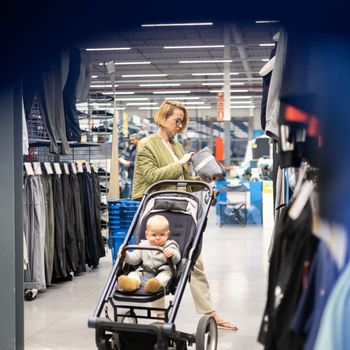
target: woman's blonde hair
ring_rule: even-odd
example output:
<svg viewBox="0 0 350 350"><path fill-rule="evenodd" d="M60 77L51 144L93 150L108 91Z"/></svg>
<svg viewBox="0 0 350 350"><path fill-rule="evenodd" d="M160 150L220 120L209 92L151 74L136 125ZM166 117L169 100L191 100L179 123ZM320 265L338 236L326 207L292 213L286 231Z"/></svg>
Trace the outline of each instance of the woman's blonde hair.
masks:
<svg viewBox="0 0 350 350"><path fill-rule="evenodd" d="M184 115L183 123L181 125L181 132L185 131L188 125L188 113L185 107L181 102L165 100L161 105L155 117L155 122L160 126L165 126L166 121L168 117L170 117L173 113L175 109L179 109L183 111Z"/></svg>

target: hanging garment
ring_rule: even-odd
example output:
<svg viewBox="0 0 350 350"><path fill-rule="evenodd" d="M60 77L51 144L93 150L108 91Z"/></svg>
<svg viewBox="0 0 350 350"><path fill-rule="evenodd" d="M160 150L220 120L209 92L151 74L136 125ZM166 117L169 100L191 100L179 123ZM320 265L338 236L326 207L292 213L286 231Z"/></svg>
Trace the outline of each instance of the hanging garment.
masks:
<svg viewBox="0 0 350 350"><path fill-rule="evenodd" d="M52 175L42 175L41 177L42 181L45 201L45 215L46 219L45 234L45 267L46 283L51 284L52 275L53 271L54 251L55 244L54 229L54 209L53 198L52 179Z"/></svg>
<svg viewBox="0 0 350 350"><path fill-rule="evenodd" d="M90 58L88 54L89 53L82 49L80 51L81 59L80 70L79 79L77 83L76 90L76 96L79 101L85 101L87 98L90 87L92 75L92 65L90 61Z"/></svg>
<svg viewBox="0 0 350 350"><path fill-rule="evenodd" d="M279 226L276 229L269 270L269 281L266 305L258 338L258 341L264 345L266 350L295 350L302 349L302 339L294 332L290 329L292 319L301 294L305 264L310 261L314 253L317 243L317 238L311 234L311 209L308 203L296 221L289 218L288 211L290 206L282 211L279 222Z"/></svg>
<svg viewBox="0 0 350 350"><path fill-rule="evenodd" d="M79 183L77 175L71 172L70 177L70 183L73 200L74 216L75 217L74 224L75 224L74 229L76 235L77 251L78 257L77 266L77 270L76 272L80 273L86 271L85 262L85 241L84 232L83 211Z"/></svg>
<svg viewBox="0 0 350 350"><path fill-rule="evenodd" d="M350 312L350 264L348 264L335 285L324 310L316 340L314 350L341 350L350 349L350 334L349 330Z"/></svg>
<svg viewBox="0 0 350 350"><path fill-rule="evenodd" d="M54 211L54 230L55 242L54 257L53 274L52 278L55 280L68 277L67 276L66 245L65 228L65 218L64 201L62 185L61 175L54 175L52 178L53 193Z"/></svg>
<svg viewBox="0 0 350 350"><path fill-rule="evenodd" d="M45 274L45 260L44 256L45 244L45 204L43 188L40 176L27 176L24 181L24 190L23 195L24 213L23 227L26 239L28 250L28 257L29 262L27 270L25 272L25 282L34 282L37 284L36 289L46 289Z"/></svg>
<svg viewBox="0 0 350 350"><path fill-rule="evenodd" d="M79 79L81 59L80 50L76 48L71 48L70 53L70 60L68 77L65 85L63 91L63 95L64 111L66 127L66 136L69 141L75 141L80 142L81 138L81 133L77 111L76 106L76 92L78 80Z"/></svg>
<svg viewBox="0 0 350 350"><path fill-rule="evenodd" d="M65 240L66 246L67 268L67 274L71 272L77 271L78 267L78 260L79 260L77 244L75 226L75 221L76 219L74 209L73 198L72 191L69 179L70 175L62 174L61 178L62 180L63 197L64 203L65 227Z"/></svg>

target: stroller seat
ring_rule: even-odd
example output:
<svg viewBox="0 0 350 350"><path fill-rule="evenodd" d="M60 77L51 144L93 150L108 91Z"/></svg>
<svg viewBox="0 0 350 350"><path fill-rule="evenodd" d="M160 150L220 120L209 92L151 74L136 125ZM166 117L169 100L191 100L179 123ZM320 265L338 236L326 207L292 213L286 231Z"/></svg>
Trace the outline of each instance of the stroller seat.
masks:
<svg viewBox="0 0 350 350"><path fill-rule="evenodd" d="M188 254L197 227L198 213L198 200L196 196L191 195L192 198L184 198L177 196L169 196L169 193L163 196L158 196L150 200L146 207L135 233L135 244L139 243L141 239L145 239L146 222L152 216L160 214L167 218L170 230L169 239L177 242L179 246L182 259L175 268L178 271L181 265ZM177 282L173 280L179 276L173 276L167 286L161 289L156 293L149 293L145 292L143 286L133 292L128 292L121 290L117 283L114 291L113 298L120 301L147 302L155 301L170 293L174 294L174 286ZM171 284L173 288L169 288Z"/></svg>

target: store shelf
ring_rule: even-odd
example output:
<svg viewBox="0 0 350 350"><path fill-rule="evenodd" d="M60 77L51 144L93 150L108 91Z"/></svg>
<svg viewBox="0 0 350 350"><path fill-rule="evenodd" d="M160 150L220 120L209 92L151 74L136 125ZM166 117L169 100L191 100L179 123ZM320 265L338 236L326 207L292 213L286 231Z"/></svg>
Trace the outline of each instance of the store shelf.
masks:
<svg viewBox="0 0 350 350"><path fill-rule="evenodd" d="M29 146L32 147L48 147L50 144L50 140L45 140L35 139L31 139L33 140L29 140ZM96 143L84 143L72 141L70 141L67 143L71 146L69 147L98 147L102 144ZM60 145L61 145L61 141L58 141L57 144Z"/></svg>

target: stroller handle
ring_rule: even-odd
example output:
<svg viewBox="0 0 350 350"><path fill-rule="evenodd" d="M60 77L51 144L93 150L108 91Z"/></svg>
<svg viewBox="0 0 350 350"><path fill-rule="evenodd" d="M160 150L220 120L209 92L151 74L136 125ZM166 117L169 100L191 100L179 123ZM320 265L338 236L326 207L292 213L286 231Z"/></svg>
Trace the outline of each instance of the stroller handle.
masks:
<svg viewBox="0 0 350 350"><path fill-rule="evenodd" d="M158 251L162 253L163 251L163 249L159 247L154 246L154 247L151 246L147 247L136 245L127 245L123 247L121 251L122 251L122 253L130 249L147 250L154 250Z"/></svg>
<svg viewBox="0 0 350 350"><path fill-rule="evenodd" d="M175 185L181 187L186 187L190 185L194 185L201 186L209 191L209 196L213 196L213 188L207 183L203 181L195 180L162 180L150 185L144 194L148 194L155 190L155 188L160 187L158 186Z"/></svg>

